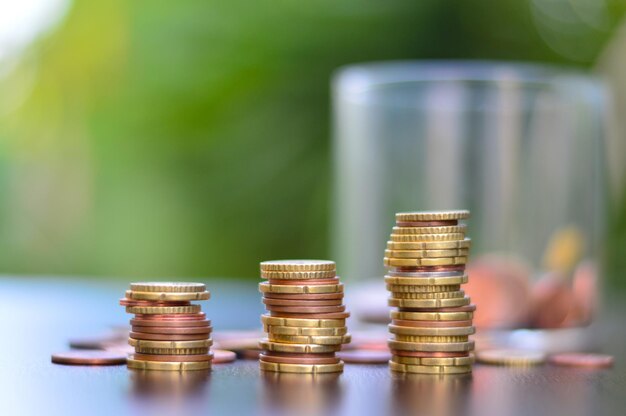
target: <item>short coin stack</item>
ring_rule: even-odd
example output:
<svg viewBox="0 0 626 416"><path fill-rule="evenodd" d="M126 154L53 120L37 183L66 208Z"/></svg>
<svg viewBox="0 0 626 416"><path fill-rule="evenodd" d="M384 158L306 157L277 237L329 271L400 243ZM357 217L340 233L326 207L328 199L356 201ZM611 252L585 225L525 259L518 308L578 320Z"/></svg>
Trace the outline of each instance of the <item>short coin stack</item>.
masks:
<svg viewBox="0 0 626 416"><path fill-rule="evenodd" d="M260 266L261 270L261 277L269 281L260 283L259 288L263 295L263 302L270 313L260 316L267 338L260 341L260 346L264 351L260 356L260 370L295 373L323 373L342 372L344 363L334 354L345 344L350 342L350 336L347 332L346 319L350 315L345 310L343 303L343 286L336 275L335 262L322 260L280 260L262 262Z"/></svg>
<svg viewBox="0 0 626 416"><path fill-rule="evenodd" d="M174 371L191 370L205 370L211 368L212 354L209 350L212 343L210 336L212 328L210 322L197 304L190 304L194 300L208 300L210 295L203 283L181 283L150 282L146 283L132 283L124 298L120 300L120 304L126 307L126 312L136 315L130 320L131 328L129 344L135 348L135 354L128 356L127 368L147 370L170 370Z"/></svg>
<svg viewBox="0 0 626 416"><path fill-rule="evenodd" d="M389 270L385 277L386 287L391 293L388 304L399 309L391 312L392 323L388 327L394 338L388 342L392 355L390 366L392 370L406 373L457 374L470 372L474 357L469 354L475 344L467 338L475 332L472 322L474 307L459 286L468 280L465 270L471 240L465 238L465 226L457 222L470 216L468 210L453 211L396 213L396 225L387 244L384 261Z"/></svg>

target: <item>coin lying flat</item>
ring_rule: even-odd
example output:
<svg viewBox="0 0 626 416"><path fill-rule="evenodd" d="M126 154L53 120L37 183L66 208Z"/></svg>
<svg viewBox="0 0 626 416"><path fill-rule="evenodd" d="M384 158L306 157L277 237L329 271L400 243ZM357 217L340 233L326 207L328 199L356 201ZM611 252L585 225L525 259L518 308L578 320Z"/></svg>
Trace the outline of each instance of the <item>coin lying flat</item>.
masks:
<svg viewBox="0 0 626 416"><path fill-rule="evenodd" d="M290 355L284 354L280 354L268 352L268 353L259 355L259 358L263 361L271 363L296 364L305 364L309 365L326 364L338 364L341 360L332 354L294 354Z"/></svg>
<svg viewBox="0 0 626 416"><path fill-rule="evenodd" d="M345 319L305 319L283 318L266 315L261 315L261 322L265 325L277 326L296 327L326 328L335 327L345 327Z"/></svg>
<svg viewBox="0 0 626 416"><path fill-rule="evenodd" d="M277 285L263 282L259 284L259 290L263 293L281 293L304 294L343 293L343 284L337 284L311 285Z"/></svg>
<svg viewBox="0 0 626 416"><path fill-rule="evenodd" d="M300 307L304 306L308 307L325 306L341 306L343 302L343 299L317 300L299 300L279 299L275 299L264 297L262 301L265 305L274 306L287 306Z"/></svg>
<svg viewBox="0 0 626 416"><path fill-rule="evenodd" d="M389 348L393 350L410 351L440 352L459 352L472 351L474 348L474 341L451 343L422 343L408 342L392 340L388 340Z"/></svg>
<svg viewBox="0 0 626 416"><path fill-rule="evenodd" d="M422 321L458 321L471 320L474 312L462 312L464 311L456 312L409 312L391 311L390 315L393 320Z"/></svg>
<svg viewBox="0 0 626 416"><path fill-rule="evenodd" d="M170 355L201 355L209 353L209 348L154 348L140 347L138 346L134 348L136 353L147 354Z"/></svg>
<svg viewBox="0 0 626 416"><path fill-rule="evenodd" d="M337 268L335 262L326 260L276 260L272 261L265 261L260 263L261 272L275 271L290 272L294 272L303 271L307 272L328 271L333 271Z"/></svg>
<svg viewBox="0 0 626 416"><path fill-rule="evenodd" d="M296 314L317 314L336 313L340 313L345 311L345 306L310 306L312 307L304 306L273 306L267 305L266 310L273 312L278 312Z"/></svg>
<svg viewBox="0 0 626 416"><path fill-rule="evenodd" d="M150 327L172 328L195 327L203 327L211 325L211 321L206 319L200 320L167 320L145 319L141 319L135 318L130 320L131 326Z"/></svg>
<svg viewBox="0 0 626 416"><path fill-rule="evenodd" d="M468 210L448 210L446 211L432 211L410 212L404 212L396 213L395 217L397 221L438 221L468 219L470 214Z"/></svg>
<svg viewBox="0 0 626 416"><path fill-rule="evenodd" d="M409 373L424 374L459 374L468 373L472 371L472 365L460 366L439 366L433 365L429 366L419 365L410 365L397 363L392 360L389 362L390 368L393 371Z"/></svg>
<svg viewBox="0 0 626 416"><path fill-rule="evenodd" d="M184 282L143 282L139 283L131 283L130 287L132 291L147 292L203 292L206 290L206 286L200 283Z"/></svg>
<svg viewBox="0 0 626 416"><path fill-rule="evenodd" d="M162 362L137 360L131 355L126 362L129 369L149 370L172 371L182 371L205 370L211 368L211 361L189 362Z"/></svg>
<svg viewBox="0 0 626 416"><path fill-rule="evenodd" d="M468 259L465 255L459 257L437 258L405 258L385 257L384 262L385 266L398 267L428 266L455 265L466 264Z"/></svg>
<svg viewBox="0 0 626 416"><path fill-rule="evenodd" d="M281 342L292 344L304 344L327 345L337 345L349 343L352 337L348 334L340 336L299 336L268 333L268 337L269 341L278 343Z"/></svg>
<svg viewBox="0 0 626 416"><path fill-rule="evenodd" d="M128 299L156 301L180 301L203 300L207 300L211 297L209 291L197 292L144 292L127 290L125 294Z"/></svg>
<svg viewBox="0 0 626 416"><path fill-rule="evenodd" d="M264 292L264 299L277 300L295 300L299 301L320 300L340 300L344 298L344 294L342 292L336 293L309 294L280 294L268 292Z"/></svg>
<svg viewBox="0 0 626 416"><path fill-rule="evenodd" d="M212 332L212 327L207 325L200 327L161 327L149 326L145 327L143 326L133 325L131 331L137 333L148 333L152 334L173 335L181 335L202 334L207 335Z"/></svg>
<svg viewBox="0 0 626 416"><path fill-rule="evenodd" d="M480 363L512 366L526 366L539 365L544 363L546 359L546 354L540 351L505 349L494 349L490 350L482 350L476 353L476 358Z"/></svg>
<svg viewBox="0 0 626 416"><path fill-rule="evenodd" d="M52 362L57 364L74 365L91 365L95 366L112 365L118 365L126 363L126 354L109 351L91 350L78 350L76 351L69 351L52 354L51 359Z"/></svg>
<svg viewBox="0 0 626 416"><path fill-rule="evenodd" d="M405 258L409 259L416 258L443 258L465 256L469 255L469 249L457 249L435 250L394 250L386 249L384 253L385 257L392 258Z"/></svg>
<svg viewBox="0 0 626 416"><path fill-rule="evenodd" d="M291 344L272 342L266 339L259 341L260 348L267 351L277 352L307 354L324 353L329 353L338 351L341 347L340 345L330 345L308 344Z"/></svg>
<svg viewBox="0 0 626 416"><path fill-rule="evenodd" d="M387 285L400 286L439 286L458 285L466 283L468 279L468 276L461 273L457 275L448 276L426 277L399 276L385 275L385 282Z"/></svg>
<svg viewBox="0 0 626 416"><path fill-rule="evenodd" d="M466 229L466 225L453 225L449 226L440 226L418 227L404 227L394 226L392 230L393 234L440 234L461 233L465 233Z"/></svg>
<svg viewBox="0 0 626 416"><path fill-rule="evenodd" d="M468 336L420 336L414 335L394 334L396 341L404 342L423 343L446 343L444 344L467 342L468 340Z"/></svg>
<svg viewBox="0 0 626 416"><path fill-rule="evenodd" d="M389 239L393 242L424 242L447 241L460 241L465 240L465 233L448 233L446 234L391 234Z"/></svg>
<svg viewBox="0 0 626 416"><path fill-rule="evenodd" d="M471 239L467 238L463 240L453 241L436 241L428 242L430 241L418 242L401 242L387 241L387 249L392 250L435 250L458 249L467 249L471 247Z"/></svg>
<svg viewBox="0 0 626 416"><path fill-rule="evenodd" d="M141 340L168 341L184 341L201 340L205 340L208 338L208 334L205 333L201 334L157 334L138 332L131 332L129 333L130 339Z"/></svg>
<svg viewBox="0 0 626 416"><path fill-rule="evenodd" d="M291 364L267 362L260 360L259 362L261 370L266 371L270 371L290 373L326 373L339 372L343 371L343 361L336 364Z"/></svg>
<svg viewBox="0 0 626 416"><path fill-rule="evenodd" d="M213 361L213 352L205 354L187 355L174 354L176 355L149 354L141 353L135 353L133 357L137 360L146 361L171 362L196 362Z"/></svg>
<svg viewBox="0 0 626 416"><path fill-rule="evenodd" d="M471 301L469 297L465 297L461 298L441 299L406 299L388 298L388 305L390 306L402 308L448 308L459 307L469 305Z"/></svg>
<svg viewBox="0 0 626 416"><path fill-rule="evenodd" d="M227 350L220 349L216 349L211 352L214 354L213 364L220 364L232 362L236 360L237 356L235 352Z"/></svg>
<svg viewBox="0 0 626 416"><path fill-rule="evenodd" d="M315 328L308 327L278 326L264 325L265 332L275 334L298 336L342 336L347 334L347 327L343 326L344 327Z"/></svg>
<svg viewBox="0 0 626 416"><path fill-rule="evenodd" d="M391 325L400 327L419 328L451 328L472 327L472 319L462 320L433 321L431 320L401 320L393 319Z"/></svg>
<svg viewBox="0 0 626 416"><path fill-rule="evenodd" d="M413 299L417 300L424 299L456 299L465 297L465 292L462 290L456 290L458 291L434 292L426 292L428 293L421 292L417 293L413 292L391 292L391 298L396 299Z"/></svg>
<svg viewBox="0 0 626 416"><path fill-rule="evenodd" d="M128 343L132 346L139 348L175 349L184 349L207 348L211 346L213 342L211 339L205 339L185 341L177 341L155 340L144 340L129 338Z"/></svg>
<svg viewBox="0 0 626 416"><path fill-rule="evenodd" d="M415 357L393 356L392 361L393 361L399 364L413 365L434 366L468 366L474 364L474 357L469 355L462 357Z"/></svg>
<svg viewBox="0 0 626 416"><path fill-rule="evenodd" d="M261 274L261 278L268 279L274 279L278 280L289 279L327 279L336 277L336 273L333 269L329 271L263 271Z"/></svg>
<svg viewBox="0 0 626 416"><path fill-rule="evenodd" d="M399 285L387 284L386 288L389 292L398 293L431 293L452 292L461 290L461 284L445 285Z"/></svg>
<svg viewBox="0 0 626 416"><path fill-rule="evenodd" d="M562 366L586 367L599 368L608 368L612 367L614 363L614 359L612 356L603 354L579 353L560 353L558 354L554 354L549 357L549 362L552 364Z"/></svg>
<svg viewBox="0 0 626 416"><path fill-rule="evenodd" d="M201 309L199 305L190 305L186 306L126 306L126 313L137 314L190 314L199 313Z"/></svg>
<svg viewBox="0 0 626 416"><path fill-rule="evenodd" d="M475 329L473 326L457 327L416 327L407 327L390 324L389 326L389 332L394 334L424 336L467 336L475 333Z"/></svg>

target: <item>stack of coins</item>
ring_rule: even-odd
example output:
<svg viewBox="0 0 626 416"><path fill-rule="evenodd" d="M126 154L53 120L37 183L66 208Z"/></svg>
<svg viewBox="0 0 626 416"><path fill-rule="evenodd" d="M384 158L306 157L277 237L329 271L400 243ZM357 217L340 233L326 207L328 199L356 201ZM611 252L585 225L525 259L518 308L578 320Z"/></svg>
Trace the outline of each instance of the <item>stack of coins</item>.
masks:
<svg viewBox="0 0 626 416"><path fill-rule="evenodd" d="M120 300L120 304L126 307L126 312L136 315L130 320L131 328L129 344L135 348L135 354L130 355L127 361L127 368L147 370L203 370L210 369L213 356L209 349L212 344L210 336L212 328L210 322L197 304L190 304L194 300L207 300L211 296L203 283L173 283L155 282L153 283L132 283L124 298Z"/></svg>
<svg viewBox="0 0 626 416"><path fill-rule="evenodd" d="M475 332L472 322L474 307L460 286L468 280L465 270L471 240L465 238L465 226L457 222L470 216L468 210L453 211L396 213L396 225L387 244L384 261L389 270L385 277L386 287L391 293L388 304L399 309L391 312L392 323L388 326L393 338L388 342L392 355L389 367L395 371L410 373L455 374L471 372L473 343L468 337Z"/></svg>
<svg viewBox="0 0 626 416"><path fill-rule="evenodd" d="M263 295L263 302L270 313L262 315L261 320L268 337L259 343L263 353L259 356L261 370L294 373L324 373L341 372L344 364L335 354L343 344L349 343L351 338L347 333L346 320L349 315L343 303L343 286L336 275L335 262L322 260L282 260L261 262L261 277L269 281L260 283L259 288Z"/></svg>

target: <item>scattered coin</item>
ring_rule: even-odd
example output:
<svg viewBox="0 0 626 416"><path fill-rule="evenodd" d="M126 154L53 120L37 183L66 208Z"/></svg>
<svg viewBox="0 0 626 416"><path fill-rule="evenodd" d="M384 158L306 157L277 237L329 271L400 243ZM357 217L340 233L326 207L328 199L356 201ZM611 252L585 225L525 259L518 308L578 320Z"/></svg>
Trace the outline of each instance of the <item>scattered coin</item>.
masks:
<svg viewBox="0 0 626 416"><path fill-rule="evenodd" d="M614 362L614 357L609 355L602 354L582 353L561 353L550 355L549 360L551 364L562 366L586 367L597 368L609 368L613 366Z"/></svg>
<svg viewBox="0 0 626 416"><path fill-rule="evenodd" d="M513 366L531 366L543 364L546 359L546 354L539 351L524 350L504 349L494 349L490 350L481 350L476 353L476 358L480 363Z"/></svg>
<svg viewBox="0 0 626 416"><path fill-rule="evenodd" d="M52 354L51 359L52 362L57 364L74 365L91 365L96 366L126 364L126 354L112 351L84 350L79 350L77 351L69 351Z"/></svg>
<svg viewBox="0 0 626 416"><path fill-rule="evenodd" d="M235 352L226 350L218 349L214 349L212 352L214 356L213 359L213 363L215 364L228 363L232 362L236 360L237 356Z"/></svg>

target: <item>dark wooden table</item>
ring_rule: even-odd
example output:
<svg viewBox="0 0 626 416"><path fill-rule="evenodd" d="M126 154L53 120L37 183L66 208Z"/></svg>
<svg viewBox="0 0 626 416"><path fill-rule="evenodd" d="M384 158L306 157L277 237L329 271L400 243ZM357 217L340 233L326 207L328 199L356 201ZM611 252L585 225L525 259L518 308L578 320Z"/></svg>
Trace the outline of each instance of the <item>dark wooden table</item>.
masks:
<svg viewBox="0 0 626 416"><path fill-rule="evenodd" d="M173 374L157 372L146 374L131 372L125 366L103 367L80 367L56 365L50 362L50 353L67 349L67 338L96 334L111 325L125 325L129 318L117 303L127 287L127 282L109 282L53 278L0 278L0 326L2 333L0 356L0 415L39 415L196 414L231 415L274 414L297 415L319 414L374 415L397 414L451 415L462 414L493 415L626 415L626 333L622 319L626 311L623 307L612 310L602 319L604 350L616 355L616 367L610 370L592 370L546 366L522 369L476 365L473 374L468 376L404 376L391 374L386 366L347 365L343 375L316 377L260 373L256 361L238 361L232 364L215 365L212 372ZM202 304L216 330L257 328L262 307L255 282L224 279L208 282L213 299Z"/></svg>

